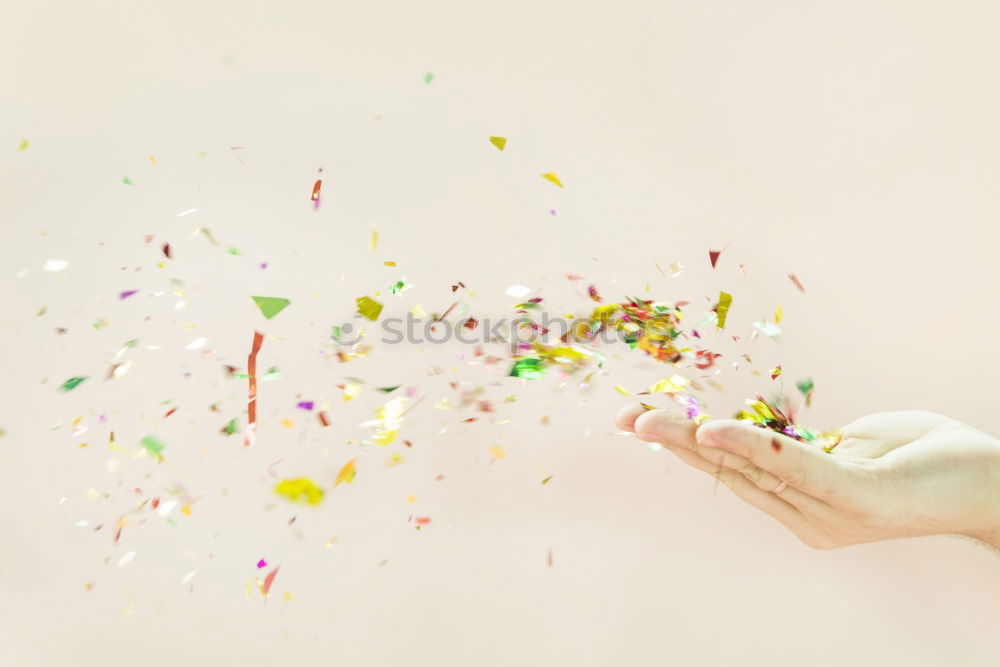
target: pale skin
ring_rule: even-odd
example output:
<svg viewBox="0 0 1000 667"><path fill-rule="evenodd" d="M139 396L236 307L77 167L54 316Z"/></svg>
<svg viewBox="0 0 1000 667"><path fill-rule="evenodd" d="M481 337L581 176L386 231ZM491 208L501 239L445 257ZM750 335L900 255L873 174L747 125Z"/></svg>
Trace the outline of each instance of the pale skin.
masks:
<svg viewBox="0 0 1000 667"><path fill-rule="evenodd" d="M886 412L865 416L841 428L843 438L831 453L741 420L707 420L699 426L672 410L649 410L636 406L623 409L615 420L620 429L634 433L642 440L659 443L687 464L720 480L738 497L774 518L810 547L827 549L887 539L938 534L965 535L1000 550L1000 441L965 424L934 413L918 411Z"/></svg>

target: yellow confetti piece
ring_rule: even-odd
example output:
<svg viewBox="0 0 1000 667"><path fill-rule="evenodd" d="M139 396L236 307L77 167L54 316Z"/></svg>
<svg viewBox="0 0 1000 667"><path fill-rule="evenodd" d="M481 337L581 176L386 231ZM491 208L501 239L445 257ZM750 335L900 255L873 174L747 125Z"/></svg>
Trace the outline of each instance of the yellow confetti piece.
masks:
<svg viewBox="0 0 1000 667"><path fill-rule="evenodd" d="M495 460L501 460L505 458L506 454L504 450L500 445L494 445L489 448L491 454Z"/></svg>
<svg viewBox="0 0 1000 667"><path fill-rule="evenodd" d="M616 385L614 388L617 392L625 396L629 396L630 392L626 389L620 385Z"/></svg>
<svg viewBox="0 0 1000 667"><path fill-rule="evenodd" d="M302 503L317 506L322 500L324 494L323 490L307 478L285 479L276 485L274 489L277 494L293 502Z"/></svg>
<svg viewBox="0 0 1000 667"><path fill-rule="evenodd" d="M781 375L782 369L780 365L778 365L770 370L771 380L775 379Z"/></svg>
<svg viewBox="0 0 1000 667"><path fill-rule="evenodd" d="M29 139L23 138L22 139L18 149L20 151L25 151L30 145Z"/></svg>
<svg viewBox="0 0 1000 667"><path fill-rule="evenodd" d="M507 141L506 137L492 136L488 139L495 147L501 151L503 151L505 147Z"/></svg>
<svg viewBox="0 0 1000 667"><path fill-rule="evenodd" d="M416 496L414 495L410 495L406 497L406 502L411 504L416 502Z"/></svg>
<svg viewBox="0 0 1000 667"><path fill-rule="evenodd" d="M383 304L367 296L356 298L357 309L357 313L369 320L373 321L377 320L383 309Z"/></svg>
<svg viewBox="0 0 1000 667"><path fill-rule="evenodd" d="M192 512L192 510L189 504L184 504L181 508L180 512L186 516L191 516Z"/></svg>
<svg viewBox="0 0 1000 667"><path fill-rule="evenodd" d="M400 465L400 464L404 463L404 457L398 453L394 453L389 459L387 463L390 466Z"/></svg>
<svg viewBox="0 0 1000 667"><path fill-rule="evenodd" d="M281 423L281 425L287 428L291 428L295 425L294 424L291 420L287 419L282 419L280 423Z"/></svg>
<svg viewBox="0 0 1000 667"><path fill-rule="evenodd" d="M157 166L157 162L154 156L150 155L149 158L149 159L153 166Z"/></svg>
<svg viewBox="0 0 1000 667"><path fill-rule="evenodd" d="M564 185L561 182L558 176L555 172L548 172L541 175L542 177L560 187L564 189Z"/></svg>
<svg viewBox="0 0 1000 667"><path fill-rule="evenodd" d="M293 600L293 598L292 594L286 591L284 594L283 599L286 603L292 600Z"/></svg>
<svg viewBox="0 0 1000 667"><path fill-rule="evenodd" d="M356 475L355 459L351 459L340 470L336 478L334 486L338 486L342 483L350 484L354 479Z"/></svg>
<svg viewBox="0 0 1000 667"><path fill-rule="evenodd" d="M728 312L732 302L732 296L729 294L724 292L720 292L719 300L717 308L717 327L720 329L724 329Z"/></svg>
<svg viewBox="0 0 1000 667"><path fill-rule="evenodd" d="M420 319L425 318L427 314L424 308L420 304L416 304L411 310L411 314L412 314L414 318Z"/></svg>
<svg viewBox="0 0 1000 667"><path fill-rule="evenodd" d="M384 261L384 266L389 267L394 267L397 265L395 261Z"/></svg>
<svg viewBox="0 0 1000 667"><path fill-rule="evenodd" d="M675 393L683 390L689 384L689 380L679 375L674 375L668 378L665 378L655 383L648 388L649 393Z"/></svg>
<svg viewBox="0 0 1000 667"><path fill-rule="evenodd" d="M350 400L357 396L361 389L361 386L357 384L346 384L343 389L343 399L345 402Z"/></svg>
<svg viewBox="0 0 1000 667"><path fill-rule="evenodd" d="M776 308L775 315L774 314L775 323L780 323L782 320L782 316L783 316L781 307L779 304Z"/></svg>
<svg viewBox="0 0 1000 667"><path fill-rule="evenodd" d="M369 248L371 253L376 253L379 241L379 233L376 227L372 227L369 243Z"/></svg>

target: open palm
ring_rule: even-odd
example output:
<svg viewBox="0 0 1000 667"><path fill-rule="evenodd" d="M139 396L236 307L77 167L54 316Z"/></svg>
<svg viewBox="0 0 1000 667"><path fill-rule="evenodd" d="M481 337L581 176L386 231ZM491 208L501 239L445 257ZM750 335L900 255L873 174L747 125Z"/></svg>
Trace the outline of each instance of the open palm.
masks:
<svg viewBox="0 0 1000 667"><path fill-rule="evenodd" d="M1000 442L979 430L938 414L916 411L878 413L861 418L840 429L844 437L831 453L740 420L710 420L699 426L668 410L650 410L637 406L624 409L616 419L619 427L647 441L658 442L688 464L719 479L739 497L778 520L805 543L815 548L830 548L885 539L943 533L967 535L1000 548Z"/></svg>

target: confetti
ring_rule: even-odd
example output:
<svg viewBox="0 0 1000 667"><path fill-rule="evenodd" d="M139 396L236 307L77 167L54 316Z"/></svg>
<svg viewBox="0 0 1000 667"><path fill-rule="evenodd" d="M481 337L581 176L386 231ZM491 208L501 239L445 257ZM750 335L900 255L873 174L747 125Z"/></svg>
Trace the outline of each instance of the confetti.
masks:
<svg viewBox="0 0 1000 667"><path fill-rule="evenodd" d="M321 179L317 179L313 187L310 199L314 206L314 208L318 208L320 200L322 181Z"/></svg>
<svg viewBox="0 0 1000 667"><path fill-rule="evenodd" d="M122 567L133 561L133 560L136 555L136 551L129 551L122 556L118 562L117 567L121 568Z"/></svg>
<svg viewBox="0 0 1000 667"><path fill-rule="evenodd" d="M158 461L163 461L162 451L165 449L165 445L155 437L150 434L139 441L144 450L155 457Z"/></svg>
<svg viewBox="0 0 1000 667"><path fill-rule="evenodd" d="M778 365L770 370L770 375L772 380L776 379L777 377L781 375L782 369L780 365Z"/></svg>
<svg viewBox="0 0 1000 667"><path fill-rule="evenodd" d="M67 380L60 386L60 390L64 392L68 392L74 389L88 378L85 376L81 376L77 377L73 377Z"/></svg>
<svg viewBox="0 0 1000 667"><path fill-rule="evenodd" d="M564 188L564 186L555 172L548 172L540 175L547 180L553 183L561 188Z"/></svg>
<svg viewBox="0 0 1000 667"><path fill-rule="evenodd" d="M712 268L716 268L716 264L722 251L709 250L709 255Z"/></svg>
<svg viewBox="0 0 1000 667"><path fill-rule="evenodd" d="M266 576L263 582L260 587L260 591L265 598L267 598L276 576L281 566L278 566L271 572Z"/></svg>
<svg viewBox="0 0 1000 667"><path fill-rule="evenodd" d="M315 506L320 504L324 495L324 491L308 478L295 478L282 480L274 487L274 491L279 495L293 502Z"/></svg>
<svg viewBox="0 0 1000 667"><path fill-rule="evenodd" d="M262 558L257 562L256 566L259 570L267 566L268 564L266 560Z"/></svg>
<svg viewBox="0 0 1000 667"><path fill-rule="evenodd" d="M424 83L428 85L435 79L435 75L432 73L428 71L429 72L426 72L423 78Z"/></svg>
<svg viewBox="0 0 1000 667"><path fill-rule="evenodd" d="M135 184L130 180L131 179L127 176L123 177L122 182L123 184L131 186Z"/></svg>
<svg viewBox="0 0 1000 667"><path fill-rule="evenodd" d="M805 443L821 445L826 452L831 451L839 442L841 435L837 432L822 432L804 428L796 424L791 414L786 414L779 408L779 401L769 402L759 395L755 399L746 399L747 408L738 412L734 418L741 420L748 420L758 426L769 429Z"/></svg>
<svg viewBox="0 0 1000 667"><path fill-rule="evenodd" d="M250 353L248 357L248 423L245 430L244 437L244 447L252 446L255 442L256 434L256 407L257 385L256 368L257 356L263 343L263 334L255 330Z"/></svg>
<svg viewBox="0 0 1000 667"><path fill-rule="evenodd" d="M717 314L717 327L720 329L724 329L729 309L732 302L732 297L729 293L721 292L716 310Z"/></svg>
<svg viewBox="0 0 1000 667"><path fill-rule="evenodd" d="M137 290L126 290L128 291L123 291L119 293L119 300L123 300L132 296L139 292Z"/></svg>
<svg viewBox="0 0 1000 667"><path fill-rule="evenodd" d="M54 259L49 259L44 263L42 270L48 272L56 272L64 270L68 266L68 262L64 260Z"/></svg>
<svg viewBox="0 0 1000 667"><path fill-rule="evenodd" d="M22 138L18 148L19 151L23 151L27 150L30 145L30 141L26 138Z"/></svg>
<svg viewBox="0 0 1000 667"><path fill-rule="evenodd" d="M505 458L506 454L505 450L500 445L494 445L489 448L490 453L494 460L501 460Z"/></svg>
<svg viewBox="0 0 1000 667"><path fill-rule="evenodd" d="M348 484L352 483L356 475L355 459L350 459L339 471L335 480L334 487L338 486L342 483Z"/></svg>
<svg viewBox="0 0 1000 667"><path fill-rule="evenodd" d="M370 252L374 254L377 250L379 242L379 233L377 228L373 227L370 234L369 243L369 248Z"/></svg>
<svg viewBox="0 0 1000 667"><path fill-rule="evenodd" d="M270 320L291 304L290 300L285 298L273 297L253 296L251 297L266 319Z"/></svg>
<svg viewBox="0 0 1000 667"><path fill-rule="evenodd" d="M506 137L492 136L489 139L490 143L494 145L498 150L503 151L505 147L507 141Z"/></svg>
<svg viewBox="0 0 1000 667"><path fill-rule="evenodd" d="M356 312L369 320L373 321L377 320L383 309L383 304L382 304L367 296L363 296L356 299L357 308Z"/></svg>
<svg viewBox="0 0 1000 667"><path fill-rule="evenodd" d="M412 288L412 285L408 283L406 277L404 276L391 285L389 289L391 293L401 298L402 298L404 292Z"/></svg>
<svg viewBox="0 0 1000 667"><path fill-rule="evenodd" d="M805 291L803 286L799 279L793 274L788 274L788 277L799 290L804 293Z"/></svg>

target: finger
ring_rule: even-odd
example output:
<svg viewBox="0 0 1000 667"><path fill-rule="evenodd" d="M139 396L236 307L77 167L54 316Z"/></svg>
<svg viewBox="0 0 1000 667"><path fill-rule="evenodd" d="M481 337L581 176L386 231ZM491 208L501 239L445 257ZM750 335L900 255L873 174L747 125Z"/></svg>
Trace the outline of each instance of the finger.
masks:
<svg viewBox="0 0 1000 667"><path fill-rule="evenodd" d="M636 422L636 433L643 440L660 443L692 467L717 477L720 473L720 468L727 468L741 474L760 490L779 496L798 509L823 521L834 521L836 513L830 505L784 482L772 473L762 469L747 458L716 447L701 447L693 436L692 430L698 427L691 422L682 421L667 411L655 411L642 416Z"/></svg>
<svg viewBox="0 0 1000 667"><path fill-rule="evenodd" d="M641 405L630 405L623 408L619 411L615 418L615 423L617 427L624 431L634 432L634 423L638 417L647 412L647 409Z"/></svg>
<svg viewBox="0 0 1000 667"><path fill-rule="evenodd" d="M665 444L666 448L687 464L709 474L718 479L737 496L752 506L768 514L783 525L805 543L811 546L817 547L826 545L828 537L820 528L811 522L806 514L785 499L781 498L758 487L743 475L732 469L715 464L703 458L691 450L681 446ZM787 493L794 490L789 488L781 493Z"/></svg>
<svg viewBox="0 0 1000 667"><path fill-rule="evenodd" d="M699 427L696 437L699 444L706 448L712 447L745 457L755 464L791 486L823 500L843 496L844 489L854 481L849 467L843 460L786 436L741 420L717 420L704 423Z"/></svg>

